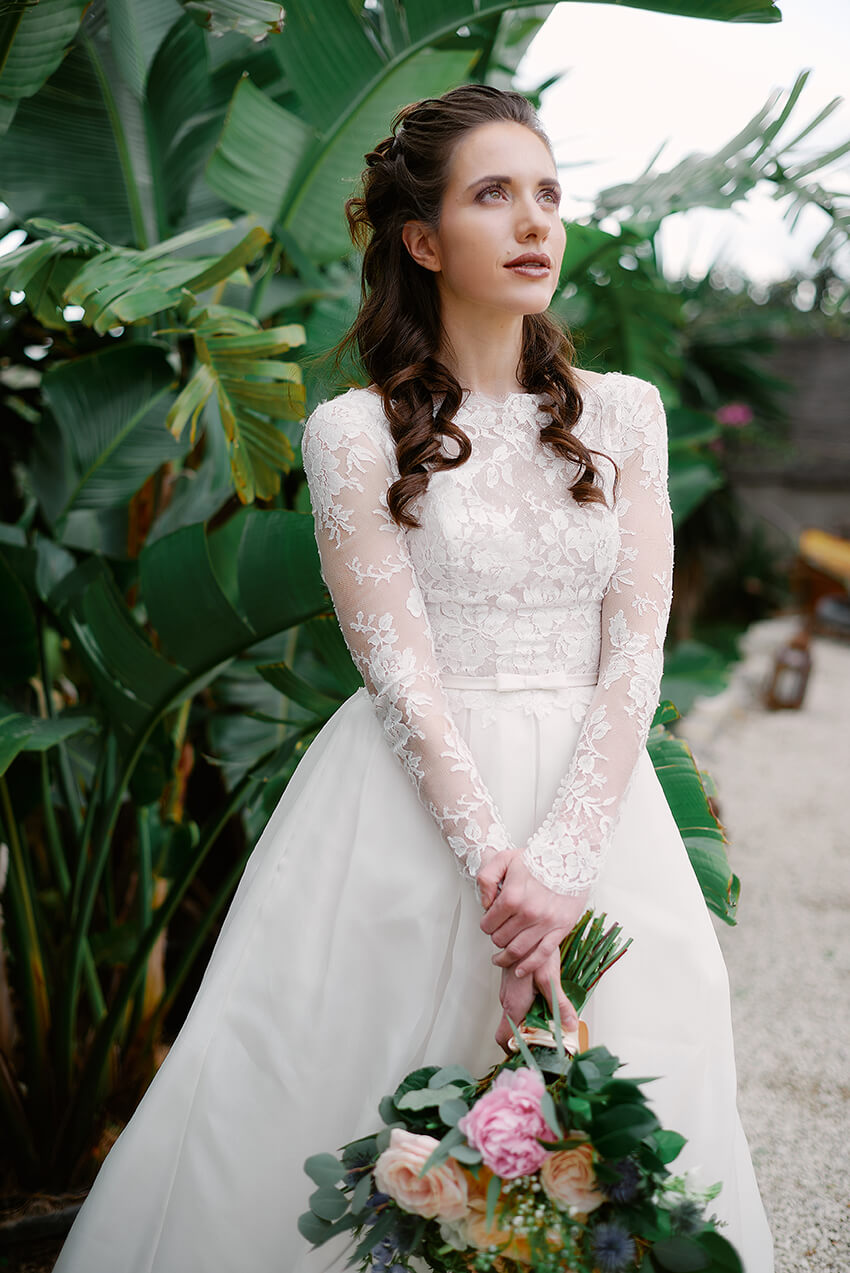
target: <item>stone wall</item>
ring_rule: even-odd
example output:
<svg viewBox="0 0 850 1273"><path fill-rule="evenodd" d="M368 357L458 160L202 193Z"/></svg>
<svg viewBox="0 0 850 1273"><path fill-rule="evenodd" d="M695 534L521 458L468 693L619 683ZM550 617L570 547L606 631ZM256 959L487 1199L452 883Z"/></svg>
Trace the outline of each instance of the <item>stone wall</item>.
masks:
<svg viewBox="0 0 850 1273"><path fill-rule="evenodd" d="M774 527L780 537L794 540L803 528L812 526L850 538L850 334L846 341L835 338L796 338L780 341L772 355L765 360L770 370L795 384L795 391L785 400L790 419L788 446L780 451L762 447L741 449L732 469L732 483L744 503Z"/></svg>

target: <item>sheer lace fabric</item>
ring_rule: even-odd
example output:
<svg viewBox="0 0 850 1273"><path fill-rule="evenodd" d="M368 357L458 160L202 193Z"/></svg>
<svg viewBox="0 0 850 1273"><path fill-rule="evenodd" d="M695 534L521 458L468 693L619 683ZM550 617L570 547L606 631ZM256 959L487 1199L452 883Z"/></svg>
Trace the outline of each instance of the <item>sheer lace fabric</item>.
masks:
<svg viewBox="0 0 850 1273"><path fill-rule="evenodd" d="M540 397L518 392L499 402L471 392L455 417L472 442L472 456L459 468L431 474L427 491L412 507L422 527L401 529L389 515L386 493L398 474L393 443L378 394L357 388L319 406L305 424L302 446L322 570L345 638L390 744L467 878L476 878L483 850L515 847L453 719L458 704L485 712L503 690L444 688L444 674L484 677L502 673L599 676L592 689L511 690L511 704L538 715L567 700L584 717L578 743L549 812L524 847L523 858L533 875L556 893L580 893L596 880L657 704L672 580L672 526L667 487L666 419L657 387L633 376L612 372L586 390L577 435L621 469L615 493L613 465L599 458L608 505L579 505L569 492L569 464L540 443Z"/></svg>

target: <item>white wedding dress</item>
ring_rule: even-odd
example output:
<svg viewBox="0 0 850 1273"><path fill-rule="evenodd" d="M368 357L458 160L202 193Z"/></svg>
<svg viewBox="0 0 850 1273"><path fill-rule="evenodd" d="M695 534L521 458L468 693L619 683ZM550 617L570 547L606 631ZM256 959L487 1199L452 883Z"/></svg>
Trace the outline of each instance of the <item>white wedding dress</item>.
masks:
<svg viewBox="0 0 850 1273"><path fill-rule="evenodd" d="M569 464L540 443L541 397L519 392L499 401L471 392L455 417L473 444L468 462L436 474L413 506L422 528L401 530L388 513L386 493L399 471L380 396L358 388L318 407L305 426L303 451L324 575L345 637L366 684L341 706L312 742L248 862L191 1011L138 1109L110 1152L65 1244L54 1273L311 1273L345 1264L331 1247L312 1252L295 1227L313 1186L302 1170L303 1159L376 1129L378 1099L420 1064L460 1062L480 1074L498 1060L499 982L474 885L482 848L521 846L530 871L556 892L591 890L587 902L621 924L633 945L599 983L583 1012L593 1044L603 1044L626 1063L621 1075L661 1076L645 1089L662 1124L689 1138L672 1171L690 1170L694 1187L724 1182L713 1209L750 1273L773 1273L773 1245L736 1104L736 1076L727 972L709 913L644 745L658 695L673 566L664 411L656 386L630 375L611 372L586 388L577 435L620 467L615 499L612 464L599 460L609 504L578 505L569 491Z"/></svg>

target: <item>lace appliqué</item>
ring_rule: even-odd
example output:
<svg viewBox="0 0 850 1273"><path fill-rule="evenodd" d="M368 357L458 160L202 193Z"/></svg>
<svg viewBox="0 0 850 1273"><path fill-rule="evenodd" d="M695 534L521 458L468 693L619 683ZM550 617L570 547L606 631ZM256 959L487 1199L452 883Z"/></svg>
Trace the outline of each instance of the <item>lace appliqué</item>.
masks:
<svg viewBox="0 0 850 1273"><path fill-rule="evenodd" d="M579 892L597 877L651 721L658 694L672 575L672 530L666 484L666 421L656 386L631 376L611 373L586 393L577 432L588 445L617 461L622 476L614 499L613 466L599 461L608 504L578 505L570 494L568 466L538 440L542 419L539 396L519 392L499 403L471 393L456 416L472 443L472 457L457 469L432 473L426 493L415 503L420 529L401 529L388 513L387 490L398 475L395 452L379 396L355 389L317 408L305 426L302 447L323 573L340 625L390 745L466 875L475 878L484 848L513 848L500 814L454 721L453 712L469 706L488 724L505 705L505 694L441 686L441 672L488 676L498 672L599 674L595 690L528 689L510 693L510 708L541 717L567 704L582 727L576 750L548 815L524 848L524 859L535 877L557 892Z"/></svg>

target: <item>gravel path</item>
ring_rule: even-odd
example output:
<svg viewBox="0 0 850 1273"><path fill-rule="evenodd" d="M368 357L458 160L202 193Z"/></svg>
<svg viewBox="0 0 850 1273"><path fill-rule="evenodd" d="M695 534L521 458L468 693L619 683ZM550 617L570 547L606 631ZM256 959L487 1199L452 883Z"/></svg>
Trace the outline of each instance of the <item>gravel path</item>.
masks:
<svg viewBox="0 0 850 1273"><path fill-rule="evenodd" d="M701 764L716 780L732 866L742 881L737 927L713 918L730 976L738 1078L738 1103L776 1246L776 1273L850 1273L850 835L846 810L850 781L850 645L818 638L812 645L814 668L802 710L769 713L760 706L759 692L775 651L800 624L792 617L755 625L744 638L745 656L734 672L729 688L716 698L699 700L680 728Z"/></svg>

